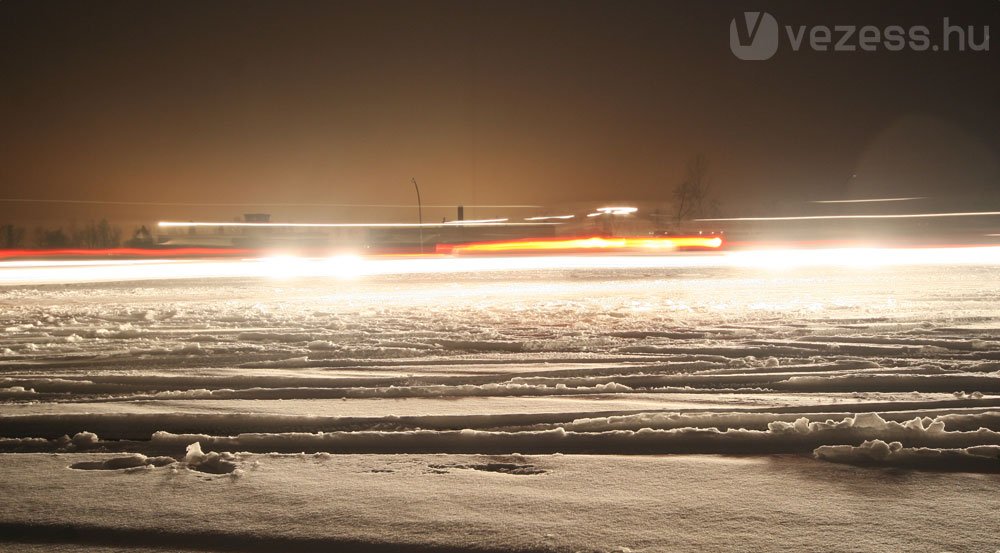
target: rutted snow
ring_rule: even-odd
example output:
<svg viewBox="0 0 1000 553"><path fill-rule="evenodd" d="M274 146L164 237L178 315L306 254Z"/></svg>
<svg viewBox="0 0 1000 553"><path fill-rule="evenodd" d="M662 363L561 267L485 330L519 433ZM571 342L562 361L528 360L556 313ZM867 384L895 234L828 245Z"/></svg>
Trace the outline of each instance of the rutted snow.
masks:
<svg viewBox="0 0 1000 553"><path fill-rule="evenodd" d="M733 269L548 270L530 273L364 278L352 281L314 279L84 284L0 289L0 454L3 492L14 495L30 483L35 494L0 519L0 530L42 536L47 525L63 519L113 536L121 517L64 509L47 482L66 466L96 470L60 472L56 480L101 494L133 483L150 497L196 496L208 490L221 502L258 504L265 489L276 510L297 509L298 520L337 520L328 529L252 517L252 532L238 518L208 520L198 509L172 520L138 509L136 526L181 535L193 525L252 548L250 534L277 549L352 541L532 550L725 550L684 525L687 516L761 551L853 549L863 538L866 551L986 549L1000 544L975 530L996 520L995 494L1000 434L1000 269L967 266L869 269L803 269L786 273ZM427 519L400 503L389 521L367 503L372 489L413 503ZM853 518L859 541L843 541L843 525L822 525L815 513ZM744 511L735 499L757 487L774 492ZM860 496L878 498L887 509L853 517ZM595 489L604 519L582 527L576 514L590 513ZM884 528L915 525L892 516L922 520L914 534L885 534ZM881 467L908 471L904 484L887 485ZM450 511L459 490L477 513ZM952 513L983 519L956 532ZM910 504L944 506L949 515L911 511ZM683 489L661 505L650 490ZM493 522L501 519L519 531L498 531ZM471 526L497 538L479 542ZM803 496L771 509L785 494ZM739 460L687 454L741 455ZM837 482L864 482L861 492ZM697 478L690 485L671 470ZM139 545L156 545L133 531ZM417 489L437 494L414 500ZM823 501L842 508L824 512ZM437 522L429 513L453 515Z"/></svg>

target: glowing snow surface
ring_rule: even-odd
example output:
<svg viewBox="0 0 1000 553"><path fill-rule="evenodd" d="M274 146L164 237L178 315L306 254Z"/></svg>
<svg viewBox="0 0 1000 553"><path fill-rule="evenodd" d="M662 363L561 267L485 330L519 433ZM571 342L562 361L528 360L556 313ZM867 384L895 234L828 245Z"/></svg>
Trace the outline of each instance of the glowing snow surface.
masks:
<svg viewBox="0 0 1000 553"><path fill-rule="evenodd" d="M0 287L0 494L7 499L0 515L0 550L108 550L124 543L135 549L455 551L992 551L1000 549L1000 459L1000 269L990 255L919 261L913 252L892 257L858 250L834 263L819 253L793 263L773 252L719 263L720 256L641 257L557 264L550 260L472 260L450 267L440 259L406 260L406 272L374 271L361 259L218 262L39 264L1 269L39 271L45 284ZM182 276L222 268L210 281Z"/></svg>

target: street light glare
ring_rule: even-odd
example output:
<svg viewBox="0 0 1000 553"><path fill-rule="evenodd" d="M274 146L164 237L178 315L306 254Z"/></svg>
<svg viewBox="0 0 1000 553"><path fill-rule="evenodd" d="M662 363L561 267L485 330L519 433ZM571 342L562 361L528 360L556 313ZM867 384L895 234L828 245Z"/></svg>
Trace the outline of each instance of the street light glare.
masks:
<svg viewBox="0 0 1000 553"><path fill-rule="evenodd" d="M638 211L638 207L622 207L615 206L611 207L602 207L595 210L603 214L616 215L627 215L635 213Z"/></svg>

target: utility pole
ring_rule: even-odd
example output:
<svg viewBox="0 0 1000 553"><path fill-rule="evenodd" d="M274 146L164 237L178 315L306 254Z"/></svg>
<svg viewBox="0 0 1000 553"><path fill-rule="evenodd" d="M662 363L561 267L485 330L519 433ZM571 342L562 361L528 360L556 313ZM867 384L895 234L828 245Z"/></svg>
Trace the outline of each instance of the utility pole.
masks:
<svg viewBox="0 0 1000 553"><path fill-rule="evenodd" d="M420 243L420 253L424 253L424 247L422 219L422 205L420 195L419 187L415 178L411 177L411 181L413 184L416 192L418 208L419 237Z"/></svg>

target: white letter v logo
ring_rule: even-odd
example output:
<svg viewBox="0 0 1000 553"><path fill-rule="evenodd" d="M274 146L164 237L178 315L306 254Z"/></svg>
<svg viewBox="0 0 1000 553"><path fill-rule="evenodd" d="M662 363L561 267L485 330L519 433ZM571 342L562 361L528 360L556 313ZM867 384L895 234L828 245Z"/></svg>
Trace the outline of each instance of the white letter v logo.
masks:
<svg viewBox="0 0 1000 553"><path fill-rule="evenodd" d="M743 17L733 17L730 22L730 49L736 57L743 60L766 60L773 56L777 51L779 40L779 32L777 22L773 16L765 12L753 11L755 12L743 12Z"/></svg>
<svg viewBox="0 0 1000 553"><path fill-rule="evenodd" d="M753 43L758 32L761 19L760 12L744 12L746 26L741 26L737 25L737 33L740 44L746 46Z"/></svg>

